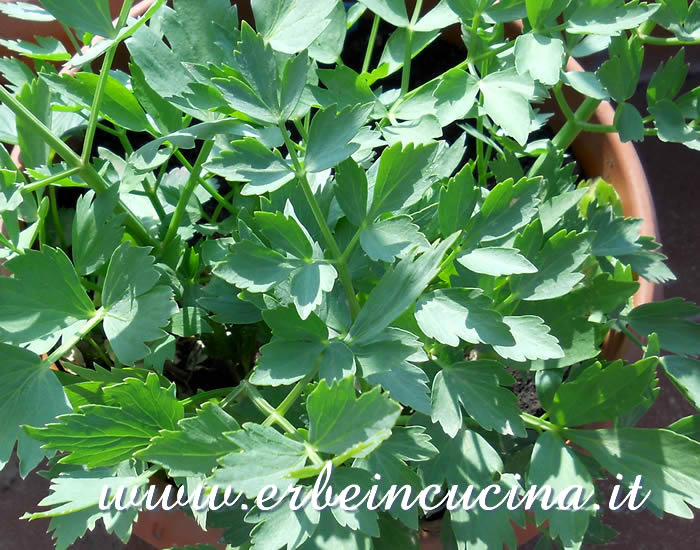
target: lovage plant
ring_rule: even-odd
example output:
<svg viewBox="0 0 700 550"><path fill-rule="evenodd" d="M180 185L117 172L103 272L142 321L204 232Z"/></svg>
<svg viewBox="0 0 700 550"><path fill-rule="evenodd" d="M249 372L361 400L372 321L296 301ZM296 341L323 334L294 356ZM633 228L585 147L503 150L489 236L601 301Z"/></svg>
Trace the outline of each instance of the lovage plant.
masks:
<svg viewBox="0 0 700 550"><path fill-rule="evenodd" d="M524 508L502 505L502 495L531 496L530 519L557 548L573 548L611 536L599 519L605 503L593 480L618 476L626 487L640 480L649 510L689 518L700 504L698 415L659 430L634 427L656 398L659 364L695 407L698 403L699 308L678 298L634 307L632 298L642 278L658 284L674 278L652 238L638 235L642 220L626 218L612 186L584 178L567 149L581 132L618 132L623 142L651 135L698 149L698 89L681 93L688 69L682 48L658 68L647 88L647 113L628 102L637 88L646 43L692 46L700 41L700 5L695 1L443 0L430 6L398 0L251 0L253 19L242 23L228 0L156 0L138 20L128 17L134 1L126 0L116 23L111 20L107 0L41 0L42 7L21 3L0 5L11 17L63 23L80 53L72 55L51 36L36 42L2 41L22 57L0 59L5 84L0 89L0 209L3 230L0 247L6 273L0 284L0 466L16 448L23 477L47 458L51 493L27 519L50 518L57 548L66 548L98 522L127 541L140 509L108 506L121 488L143 492L159 478L190 493L228 486L245 497L245 506L190 510L201 526L224 528L223 540L235 549L415 548L421 519L442 515L444 548L515 548L514 524L525 525ZM399 497L381 508L262 507L254 501L264 486L306 491L330 463L335 494L353 485L392 497L391 484L431 489L430 499L403 506ZM610 330L623 332L644 350L640 361L609 360L600 349ZM490 496L471 508L432 506L452 487L492 488ZM577 509L532 490L546 485L558 491L577 488L590 499ZM567 71L566 60L596 54L606 59L596 72ZM614 125L592 123L591 114L606 99L616 104ZM552 97L567 121L554 135L546 128ZM535 385L537 402L528 408L516 381ZM129 65L112 66L120 43L128 48ZM447 28L461 28L460 44L444 45ZM565 94L573 89L585 97L575 108ZM54 61L69 61L73 71L58 73ZM670 38L652 34L657 25L670 31ZM511 38L515 20L522 20L522 32Z"/></svg>

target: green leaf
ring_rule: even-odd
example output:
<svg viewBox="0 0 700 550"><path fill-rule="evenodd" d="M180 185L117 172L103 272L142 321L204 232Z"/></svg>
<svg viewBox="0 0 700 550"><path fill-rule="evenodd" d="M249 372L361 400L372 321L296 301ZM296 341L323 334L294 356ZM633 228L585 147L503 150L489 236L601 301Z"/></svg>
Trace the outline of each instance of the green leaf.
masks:
<svg viewBox="0 0 700 550"><path fill-rule="evenodd" d="M437 143L423 146L416 146L409 144L404 147L399 142L393 146L384 150L380 159L376 182L374 188L370 218L374 217L382 212L395 211L409 207L420 199L431 183L430 176L431 161L436 151Z"/></svg>
<svg viewBox="0 0 700 550"><path fill-rule="evenodd" d="M674 384L683 394L696 408L700 408L700 361L686 357L674 356L666 356L660 359L666 373Z"/></svg>
<svg viewBox="0 0 700 550"><path fill-rule="evenodd" d="M277 150L272 151L258 140L253 138L246 138L242 140L234 141L231 145L231 150L222 151L221 156L210 161L204 166L208 171L232 181L242 181L247 183L241 191L241 195L258 195L277 190L296 177L293 170Z"/></svg>
<svg viewBox="0 0 700 550"><path fill-rule="evenodd" d="M229 283L252 292L265 292L287 279L293 271L302 265L298 259L286 258L279 253L264 246L248 240L244 240L231 246L229 254L224 262L217 264L214 268L214 274Z"/></svg>
<svg viewBox="0 0 700 550"><path fill-rule="evenodd" d="M642 220L634 218L624 218L616 215L612 207L594 211L589 213L589 229L595 232L591 246L591 254L598 256L620 256L632 254L642 248L638 241Z"/></svg>
<svg viewBox="0 0 700 550"><path fill-rule="evenodd" d="M380 534L378 523L378 513L377 511L360 507L356 510L343 510L341 506L331 507L331 512L339 525L349 530L355 531L359 531L373 537L378 537ZM339 468L334 470L331 485L334 495L338 495L347 487L356 483L363 491L370 491L373 484L373 481L369 473L356 467L350 468Z"/></svg>
<svg viewBox="0 0 700 550"><path fill-rule="evenodd" d="M328 329L322 320L314 314L305 319L301 319L295 310L290 307L285 308L278 308L264 311L263 315L265 322L270 328L275 336L282 339L291 340L304 340L314 342L320 342L328 339Z"/></svg>
<svg viewBox="0 0 700 550"><path fill-rule="evenodd" d="M520 275L513 278L511 287L522 300L534 301L554 298L567 294L583 279L584 275L575 271L589 255L590 239L589 234L572 232L561 230L550 238L532 261L538 270L536 273Z"/></svg>
<svg viewBox="0 0 700 550"><path fill-rule="evenodd" d="M400 487L409 486L413 495L418 494L422 487L420 477L402 460L382 446L366 458L356 461L354 467L364 469L371 477L371 484L377 487L378 498L381 498L392 490L392 485ZM418 517L418 506L414 503L408 510L396 501L387 506L389 515L400 521L407 527L413 530L419 528ZM381 476L378 480L376 476Z"/></svg>
<svg viewBox="0 0 700 550"><path fill-rule="evenodd" d="M39 464L44 457L53 454L40 448L40 444L22 431L21 425L35 425L42 426L50 422L60 415L70 412L70 407L62 387L52 371L41 360L37 355L29 351L0 343L0 410L5 427L0 429L0 471L6 465L17 442L17 452L20 462L20 473L23 478Z"/></svg>
<svg viewBox="0 0 700 550"><path fill-rule="evenodd" d="M436 339L440 342L457 348L460 339L473 344L480 343L511 345L515 343L509 327L504 321L500 313L492 309L493 301L485 295L481 289L453 288L438 290L420 297L415 307L415 317L422 331L428 336Z"/></svg>
<svg viewBox="0 0 700 550"><path fill-rule="evenodd" d="M329 64L336 63L340 57L342 53L346 38L348 21L347 14L344 4L339 1L329 15L330 22L323 32L319 35L309 47L309 56L320 63Z"/></svg>
<svg viewBox="0 0 700 550"><path fill-rule="evenodd" d="M518 309L518 313L536 315L542 317L551 330L552 335L556 337L565 353L565 357L557 360L538 361L531 364L530 369L556 369L595 357L600 353L600 343L596 333L597 325L587 320L592 313L613 311L626 303L640 286L634 281L617 281L607 274L600 274L588 285L559 298L521 304Z"/></svg>
<svg viewBox="0 0 700 550"><path fill-rule="evenodd" d="M628 103L620 103L617 108L615 115L614 124L620 135L621 142L636 141L643 141L644 137L644 125L642 117L638 110L632 105Z"/></svg>
<svg viewBox="0 0 700 550"><path fill-rule="evenodd" d="M129 539L132 525L138 513L138 509L132 508L120 512L112 507L106 511L101 510L99 506L103 491L109 491L110 497L107 503L112 504L117 491L123 488L127 497L134 492L138 495L143 495L148 483L148 475L140 475L131 467L123 465L118 468L101 468L88 471L82 470L72 470L52 479L51 494L40 502L39 506L52 506L49 510L25 515L22 519L33 519L51 518L49 529L53 534L57 550L65 550L72 546L75 541L89 530L94 530L97 519L101 519L107 532L116 534L124 541Z"/></svg>
<svg viewBox="0 0 700 550"><path fill-rule="evenodd" d="M553 397L552 404L548 409L552 421L563 426L577 426L616 418L632 410L643 401L643 394L646 389L655 385L657 359L652 357L633 364L624 364L620 361L613 362L604 368L597 362L587 368L572 381L568 381L559 386Z"/></svg>
<svg viewBox="0 0 700 550"><path fill-rule="evenodd" d="M26 168L37 168L48 164L49 156L49 147L42 138L38 136L33 126L22 117L16 119L17 142L22 152L22 162ZM50 128L52 123L50 95L46 85L41 79L36 79L32 83L26 84L17 95L16 99L39 120Z"/></svg>
<svg viewBox="0 0 700 550"><path fill-rule="evenodd" d="M354 160L350 158L339 164L336 169L336 178L335 195L338 202L344 213L352 223L358 226L364 221L367 213L367 206L368 184L366 173Z"/></svg>
<svg viewBox="0 0 700 550"><path fill-rule="evenodd" d="M544 432L538 438L533 449L528 475L528 485L540 487L549 486L555 495L567 494L570 498L580 491L579 504L596 493L590 473L584 463L580 460L574 450L567 446L559 436L551 432ZM559 509L557 505L546 511L542 505L542 501L538 500L534 510L536 522L540 526L544 521L549 520L549 533L552 538L559 537L565 548L574 548L581 544L587 531L590 519L594 512L593 505L589 504L581 510L567 509Z"/></svg>
<svg viewBox="0 0 700 550"><path fill-rule="evenodd" d="M237 296L238 290L233 286L227 283L222 279L215 277L204 287L203 296L199 298L198 303L213 314L212 320L224 324L252 324L261 320L260 310L252 304L241 299Z"/></svg>
<svg viewBox="0 0 700 550"><path fill-rule="evenodd" d="M337 0L283 0L273 3L263 0L252 0L251 5L255 17L256 27L263 37L275 50L289 54L297 53L309 47L329 25L333 11L337 4Z"/></svg>
<svg viewBox="0 0 700 550"><path fill-rule="evenodd" d="M150 372L145 382L135 378L128 378L122 383L104 388L103 393L106 405L86 405L80 408L80 412L59 416L56 423L52 423L42 428L25 427L25 431L32 437L44 443L44 448L60 450L71 453L61 457L59 463L84 465L90 468L116 465L123 461L133 457L134 453L149 446L151 438L157 435L161 429L176 430L177 422L184 417L183 405L176 399L174 383L168 388L160 387L159 376Z"/></svg>
<svg viewBox="0 0 700 550"><path fill-rule="evenodd" d="M209 486L217 485L221 487L231 486L236 492L244 493L248 498L256 498L257 494L267 485L273 485L282 493L295 484L296 480L288 476L293 472L302 468L306 462L306 454L304 445L281 434L274 428L246 422L240 430L225 435L239 447L241 451L229 453L219 459L219 467L208 481Z"/></svg>
<svg viewBox="0 0 700 550"><path fill-rule="evenodd" d="M693 517L693 512L687 507L686 502L696 508L700 508L700 481L697 476L697 472L700 467L700 443L665 429L623 428L606 430L566 430L567 437L590 453L608 472L622 475L625 483L630 484L637 476L641 476L642 489L638 501L649 492L649 500L651 504L670 514L689 519Z"/></svg>
<svg viewBox="0 0 700 550"><path fill-rule="evenodd" d="M447 237L463 227L473 212L477 200L478 192L476 184L470 168L465 166L455 177L450 179L446 187L441 188L438 211L440 230L443 237Z"/></svg>
<svg viewBox="0 0 700 550"><path fill-rule="evenodd" d="M254 213L255 222L264 236L270 243L275 250L282 251L292 255L299 259L310 260L313 258L313 247L308 235L293 216L287 215L280 212L272 213L259 211Z"/></svg>
<svg viewBox="0 0 700 550"><path fill-rule="evenodd" d="M598 34L612 36L620 35L621 31L637 27L649 19L659 8L659 4L639 4L636 0L631 2L619 2L615 0L604 0L603 2L589 3L580 3L569 18L566 31L572 34Z"/></svg>
<svg viewBox="0 0 700 550"><path fill-rule="evenodd" d="M695 415L689 416L680 419L668 426L668 429L677 433L688 437L696 441L700 441L700 415Z"/></svg>
<svg viewBox="0 0 700 550"><path fill-rule="evenodd" d="M181 310L172 316L168 331L175 335L183 338L187 338L213 332L212 328L207 321L207 315L205 311L200 308L192 306L188 306L180 309Z"/></svg>
<svg viewBox="0 0 700 550"><path fill-rule="evenodd" d="M685 142L697 139L698 135L694 129L686 124L684 115L679 106L668 100L663 99L648 107L649 112L654 116L659 139L665 142Z"/></svg>
<svg viewBox="0 0 700 550"><path fill-rule="evenodd" d="M496 247L488 247L475 249L461 254L457 257L457 262L473 272L496 276L529 273L535 273L538 269L529 262L526 258L519 254L519 249Z"/></svg>
<svg viewBox="0 0 700 550"><path fill-rule="evenodd" d="M598 78L595 73L580 71L563 72L562 78L563 82L567 84L582 94L595 99L605 100L609 99L608 93L606 92L605 88Z"/></svg>
<svg viewBox="0 0 700 550"><path fill-rule="evenodd" d="M320 262L314 262L308 263L294 272L291 277L290 292L298 312L302 319L306 318L321 304L323 297L323 293L327 293L332 291L338 273L332 265Z"/></svg>
<svg viewBox="0 0 700 550"><path fill-rule="evenodd" d="M331 168L345 160L358 150L360 145L351 141L366 121L373 108L373 105L359 105L354 107L346 107L338 112L334 106L317 112L312 121L309 132L305 158L305 168L310 172L318 172Z"/></svg>
<svg viewBox="0 0 700 550"><path fill-rule="evenodd" d="M109 0L76 0L69 4L61 0L41 0L42 6L57 19L66 25L72 27L81 32L86 32L107 38L111 38L117 33L112 22Z"/></svg>
<svg viewBox="0 0 700 550"><path fill-rule="evenodd" d="M0 45L27 58L49 61L66 61L71 58L71 54L67 52L63 43L52 37L35 36L37 44L23 40L10 40L0 39Z"/></svg>
<svg viewBox="0 0 700 550"><path fill-rule="evenodd" d="M436 139L442 137L443 133L442 127L437 117L432 114L427 114L418 119L394 124L381 128L382 135L390 146L399 143L407 144L412 143L416 145L424 145L432 143Z"/></svg>
<svg viewBox="0 0 700 550"><path fill-rule="evenodd" d="M514 138L521 146L525 145L528 139L531 121L533 117L529 102L535 97L535 84L533 80L517 73L515 67L504 71L491 73L482 79L479 84L484 99L483 106L488 115L510 136Z"/></svg>
<svg viewBox="0 0 700 550"><path fill-rule="evenodd" d="M107 312L102 326L111 346L119 360L126 365L131 365L151 352L145 343L161 339L165 334L161 328L167 325L168 321L179 309L173 299L173 291L168 287L157 284L161 274L153 267L154 258L148 254L151 249L132 247L128 243L124 243L112 254L103 289L103 306Z"/></svg>
<svg viewBox="0 0 700 550"><path fill-rule="evenodd" d="M162 431L152 439L150 445L136 454L139 459L158 464L167 470L170 477L192 477L210 474L217 465L218 458L237 449L231 440L223 435L225 433L240 430L238 423L214 402L206 402L194 417L185 418L179 421L177 430Z"/></svg>
<svg viewBox="0 0 700 550"><path fill-rule="evenodd" d="M423 32L427 32L435 30L440 30L460 22L458 14L454 12L448 0L441 0L436 6L427 13L421 17L413 27L416 31Z"/></svg>
<svg viewBox="0 0 700 550"><path fill-rule="evenodd" d="M528 19L533 28L539 28L546 19L551 8L554 0L526 0L526 6Z"/></svg>
<svg viewBox="0 0 700 550"><path fill-rule="evenodd" d="M0 335L4 343L23 344L52 335L80 321L89 319L95 315L95 308L85 292L73 267L63 251L44 246L41 251L28 250L5 263L5 267L13 273L14 277L0 277L0 301L3 305L0 311ZM51 281L50 286L45 283Z"/></svg>
<svg viewBox="0 0 700 550"><path fill-rule="evenodd" d="M493 430L506 435L525 437L525 428L520 416L517 397L508 389L502 387L503 379L514 381L503 369L502 365L494 361L485 360L464 362L445 367L437 374L433 383L432 398L432 418L434 422L439 422L447 434L453 437L457 434L463 423L460 404L468 414L486 430Z"/></svg>
<svg viewBox="0 0 700 550"><path fill-rule="evenodd" d="M431 426L427 430L435 446L440 449L440 453L433 459L419 466L425 487L431 484L443 485L445 479L449 486L467 487L473 485L476 492L494 483L493 479L502 479L499 483L501 494L507 493L515 479L508 476L502 476L503 463L498 454L482 436L475 432L461 429L453 439L436 426ZM505 545L514 549L517 544L511 523L511 519L524 526L523 510L512 512L503 507L496 507L492 510L484 511L478 506L469 511L455 510L450 513L451 518L450 525L457 540L463 541L471 547L482 548L500 548ZM493 506L495 499L489 499L489 504Z"/></svg>
<svg viewBox="0 0 700 550"><path fill-rule="evenodd" d="M515 42L515 61L517 70L520 75L528 74L533 79L547 85L555 85L560 79L560 72L562 67L564 54L564 45L561 39L546 36L532 33L527 33L518 37Z"/></svg>
<svg viewBox="0 0 700 550"><path fill-rule="evenodd" d="M323 345L318 342L274 340L260 348L261 355L251 378L251 382L257 385L279 386L292 384L303 378L312 371L323 349Z"/></svg>
<svg viewBox="0 0 700 550"><path fill-rule="evenodd" d="M126 43L132 58L133 64L137 66L143 75L148 86L161 96L180 109L184 110L193 115L199 115L199 110L194 108L188 100L183 98L188 89L188 84L193 83L194 79L178 58L162 40L162 36L157 32L149 27L144 25L136 31Z"/></svg>
<svg viewBox="0 0 700 550"><path fill-rule="evenodd" d="M442 259L446 251L455 241L457 233L441 243L437 243L428 251L415 260L410 256L400 261L386 273L372 291L350 330L347 339L358 343L371 342L419 297L425 288L438 273Z"/></svg>
<svg viewBox="0 0 700 550"><path fill-rule="evenodd" d="M312 393L308 396L306 404L309 418L309 441L317 450L338 455L351 451L358 457L366 456L391 435L391 431L401 411L400 405L381 394L377 387L356 398L353 377L348 377L329 386L325 380L321 380Z"/></svg>
<svg viewBox="0 0 700 550"><path fill-rule="evenodd" d="M373 261L393 262L394 258L400 258L406 255L410 250L415 248L419 251L427 249L430 245L426 238L420 231L418 226L413 224L409 216L398 216L385 220L376 222L363 231L360 238L361 247Z"/></svg>
<svg viewBox="0 0 700 550"><path fill-rule="evenodd" d="M26 2L18 1L16 2L0 4L0 12L1 12L10 17L27 21L42 22L51 22L56 19L42 7Z"/></svg>
<svg viewBox="0 0 700 550"><path fill-rule="evenodd" d="M692 320L700 313L700 308L692 302L687 302L680 298L674 298L664 301L646 304L636 307L623 318L632 328L643 336L647 336L653 332L657 332L662 348L675 353L693 355L700 353L700 325Z"/></svg>
<svg viewBox="0 0 700 550"><path fill-rule="evenodd" d="M286 501L276 506L271 510L261 511L256 508L250 511L245 517L245 523L256 524L249 537L252 542L252 550L297 548L315 532L319 523L320 513L307 503L307 504L294 511L290 505L290 501Z"/></svg>
<svg viewBox="0 0 700 550"><path fill-rule="evenodd" d="M688 66L685 62L685 51L682 47L673 58L669 59L667 63L660 63L658 68L653 75L647 87L647 95L648 103L651 105L661 100L668 100L672 101L681 89L688 73Z"/></svg>
<svg viewBox="0 0 700 550"><path fill-rule="evenodd" d="M259 385L270 385L275 386L291 384L301 379L314 370L328 338L328 329L325 325L316 315L312 314L303 320L293 308L278 308L265 311L263 315L266 323L272 330L274 337L270 342L261 348L258 363L250 379L252 383Z"/></svg>
<svg viewBox="0 0 700 550"><path fill-rule="evenodd" d="M107 80L102 101L100 105L100 112L111 122L120 127L137 132L145 131L150 127L147 117L133 93L115 78L110 76ZM48 84L51 89L59 94L66 105L75 105L86 108L90 108L96 93L99 76L91 73L79 72L74 76L66 75L62 77L54 74L42 74L41 76Z"/></svg>
<svg viewBox="0 0 700 550"><path fill-rule="evenodd" d="M544 360L562 358L564 354L556 337L552 336L549 328L539 316L511 316L503 318L503 322L510 327L511 333L515 341L513 345L493 345L495 351L503 358L519 362L527 360Z"/></svg>
<svg viewBox="0 0 700 550"><path fill-rule="evenodd" d="M356 370L356 365L355 356L348 346L343 342L336 340L332 340L324 352L319 374L320 377L331 383L349 376L355 374Z"/></svg>
<svg viewBox="0 0 700 550"><path fill-rule="evenodd" d="M384 20L397 27L407 27L410 22L407 12L405 3L401 0L361 0L361 3L366 6L374 13L378 15Z"/></svg>
<svg viewBox="0 0 700 550"><path fill-rule="evenodd" d="M621 36L612 39L609 49L610 58L599 68L596 74L598 78L606 88L610 96L619 103L623 103L634 95L640 75L644 52L641 42L631 40L627 40L625 36Z"/></svg>
<svg viewBox="0 0 700 550"><path fill-rule="evenodd" d="M526 225L537 214L537 207L540 201L538 196L542 180L538 178L523 178L516 183L511 178L496 185L490 192L484 201L479 211L473 215L466 227L465 232L469 243L476 244L480 242L499 239Z"/></svg>
<svg viewBox="0 0 700 550"><path fill-rule="evenodd" d="M423 370L411 363L425 362L427 358L420 342L414 334L395 328L389 328L376 338L375 342L368 344L352 346L352 351L363 377L372 385L379 385L391 393L392 398L416 410L430 414L430 402L428 396L428 379Z"/></svg>
<svg viewBox="0 0 700 550"><path fill-rule="evenodd" d="M95 272L108 261L114 251L120 244L123 234L121 226L123 216L114 214L117 202L116 185L113 192L108 191L95 198L94 191L89 191L77 199L72 230L72 254L76 270L80 275L88 275Z"/></svg>

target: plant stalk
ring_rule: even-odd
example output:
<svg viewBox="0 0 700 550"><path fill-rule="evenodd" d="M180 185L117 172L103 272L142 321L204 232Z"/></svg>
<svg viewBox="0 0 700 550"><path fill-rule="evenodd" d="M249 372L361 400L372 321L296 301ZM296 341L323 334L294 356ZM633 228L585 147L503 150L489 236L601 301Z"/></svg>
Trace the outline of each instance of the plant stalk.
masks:
<svg viewBox="0 0 700 550"><path fill-rule="evenodd" d="M208 158L214 146L214 140L210 140L205 142L200 151L197 159L191 170L189 178L180 197L161 247L165 249L173 240L177 236L177 231L184 216L187 205L193 193L200 182L201 172L204 164Z"/></svg>
<svg viewBox="0 0 700 550"><path fill-rule="evenodd" d="M346 262L340 261L343 256L322 212L308 181L304 167L300 163L292 142L287 132L283 122L279 122L279 126L285 141L285 143L293 163L297 178L301 186L305 196L328 247L336 263L338 274L347 296L351 313L353 320L359 314L360 308L353 285L351 276Z"/></svg>
<svg viewBox="0 0 700 550"><path fill-rule="evenodd" d="M99 111L106 89L107 82L118 44L116 41L106 52L100 72L88 122L88 126L86 131L81 159L83 164L87 164L89 161L99 118ZM125 23L134 0L126 0L122 6L117 23L117 30L121 29Z"/></svg>

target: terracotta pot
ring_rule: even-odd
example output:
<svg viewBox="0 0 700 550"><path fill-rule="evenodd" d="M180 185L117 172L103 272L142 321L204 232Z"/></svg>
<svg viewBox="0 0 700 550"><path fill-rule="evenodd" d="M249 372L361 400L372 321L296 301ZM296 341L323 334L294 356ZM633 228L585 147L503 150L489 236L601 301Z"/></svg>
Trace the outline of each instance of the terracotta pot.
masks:
<svg viewBox="0 0 700 550"><path fill-rule="evenodd" d="M590 178L601 177L615 188L621 199L625 215L643 219L641 233L658 239L658 225L650 189L642 165L632 143L621 143L618 134L607 134L582 132L573 143L571 149L586 176ZM224 550L225 546L218 542L224 530L218 529L202 530L192 517L179 510L167 512L159 510L140 514L133 530L133 534L159 549L177 545L211 544ZM623 357L632 360L637 359L639 351L624 335L610 332L603 346L603 354L610 359ZM440 537L441 520L423 523L420 543L422 550L438 550L442 548ZM640 278L640 287L634 298L635 306L662 299L662 287ZM26 40L34 34L45 34L49 32L60 38L67 40L62 27L49 27L45 23L39 28L32 25L19 25L19 35ZM591 122L607 125L612 125L614 118L614 110L608 102L602 102L591 118ZM529 521L524 529L514 524L518 544L522 545L541 532ZM555 114L549 122L553 131L559 130L566 120L556 105L552 103L547 105ZM444 38L459 47L464 48L459 31L453 27L445 31ZM241 18L250 21L252 18L248 0L232 0L238 5ZM154 0L142 0L132 10L132 16L136 17L147 10ZM581 66L575 59L570 59L567 65L567 71L583 71ZM512 36L521 33L522 25L511 23L506 31ZM567 91L567 98L573 106L582 100L575 92ZM122 0L111 0L112 9L117 12ZM437 2L431 0L425 3L426 10Z"/></svg>

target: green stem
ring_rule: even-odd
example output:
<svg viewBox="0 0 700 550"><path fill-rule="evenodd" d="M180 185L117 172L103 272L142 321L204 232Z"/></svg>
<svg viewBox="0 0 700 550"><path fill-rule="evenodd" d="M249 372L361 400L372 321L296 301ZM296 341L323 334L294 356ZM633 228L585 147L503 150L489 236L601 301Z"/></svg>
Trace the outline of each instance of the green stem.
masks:
<svg viewBox="0 0 700 550"><path fill-rule="evenodd" d="M595 111L602 101L587 96L574 114L574 120L568 120L551 141L557 151L561 151L566 150L573 142L582 130L580 123L587 122L590 117ZM555 152L548 152L539 156L529 171L529 177L535 177L540 175L546 161Z"/></svg>
<svg viewBox="0 0 700 550"><path fill-rule="evenodd" d="M560 433L562 428L545 420L539 417L531 415L527 413L522 412L520 416L526 426L534 429L540 432L545 431L551 431L555 433Z"/></svg>
<svg viewBox="0 0 700 550"><path fill-rule="evenodd" d="M401 90L400 98L404 96L408 93L410 85L411 68L413 49L414 27L418 20L422 7L423 0L417 0L413 12L410 24L406 29L406 42L404 52L404 60L402 69Z"/></svg>
<svg viewBox="0 0 700 550"><path fill-rule="evenodd" d="M161 202L158 196L156 191L151 187L146 177L142 178L142 186L157 214L162 224L167 217L167 215Z"/></svg>
<svg viewBox="0 0 700 550"><path fill-rule="evenodd" d="M679 39L676 37L659 37L651 36L639 32L638 36L641 41L647 44L666 46L683 46L687 45L691 46L700 44L700 40L687 40Z"/></svg>
<svg viewBox="0 0 700 550"><path fill-rule="evenodd" d="M476 142L477 170L479 186L485 186L485 175L487 166L485 157L484 156L484 144L481 139L477 139ZM477 117L477 130L479 134L483 134L483 117Z"/></svg>
<svg viewBox="0 0 700 550"><path fill-rule="evenodd" d="M83 163L82 159L31 112L2 86L0 84L0 101L13 111L17 117L21 118L32 127L33 132L45 142L73 168L78 169L77 173L84 179L88 186L98 193L104 192L108 187L107 183L89 163ZM147 244L155 247L158 243L147 231L140 220L120 201L119 211L127 214L125 225L129 231L140 244Z"/></svg>
<svg viewBox="0 0 700 550"><path fill-rule="evenodd" d="M105 366L110 367L112 366L112 363L107 356L104 351L95 341L92 337L86 335L85 339L97 353L100 359L104 362Z"/></svg>
<svg viewBox="0 0 700 550"><path fill-rule="evenodd" d="M200 182L201 172L204 164L208 158L214 146L214 140L210 140L205 142L192 169L188 180L179 199L162 245L163 250L167 247L177 235L177 231L184 216L186 208L195 189Z"/></svg>
<svg viewBox="0 0 700 550"><path fill-rule="evenodd" d="M349 260L352 253L359 242L362 234L366 227L365 222L363 222L353 236L351 240L346 247L341 256L337 261L342 264L346 264Z"/></svg>
<svg viewBox="0 0 700 550"><path fill-rule="evenodd" d="M236 210L229 201L214 189L215 188L199 175L199 184L218 202L217 210L220 212L219 208L224 208L232 214L237 214ZM191 173L195 168L189 163L180 150L176 149L173 154ZM217 219L216 210L215 215L211 217L215 220Z"/></svg>
<svg viewBox="0 0 700 550"><path fill-rule="evenodd" d="M267 417L272 418L272 422L276 423L288 433L292 435L298 434L296 428L285 418L277 413L277 411L259 392L254 386L245 380L246 390L249 398L256 408Z"/></svg>
<svg viewBox="0 0 700 550"><path fill-rule="evenodd" d="M285 143L295 168L296 175L308 203L329 249L336 263L338 274L347 296L352 317L356 318L359 313L360 308L354 288L348 266L345 262L341 262L342 254L309 184L304 167L300 163L292 142L287 132L283 122L279 122L279 126L285 141Z"/></svg>
<svg viewBox="0 0 700 550"><path fill-rule="evenodd" d="M562 83L558 82L552 89L556 100L560 108L565 116L567 120L571 121L576 119L576 115L569 105L562 91Z"/></svg>
<svg viewBox="0 0 700 550"><path fill-rule="evenodd" d="M313 370L305 376L302 380L298 382L289 394L285 398L276 409L277 414L284 417L295 403L307 385L314 379L320 368L323 356L322 354L317 360ZM272 417L268 417L263 423L263 425L271 425L273 422Z"/></svg>
<svg viewBox="0 0 700 550"><path fill-rule="evenodd" d="M220 406L223 410L236 400L247 391L247 385L242 383L229 393L225 399L220 403Z"/></svg>
<svg viewBox="0 0 700 550"><path fill-rule="evenodd" d="M219 203L213 213L212 217L215 223L217 222L223 209L225 208L235 215L236 214L236 210L231 203L232 200L235 194L235 190L231 190L224 198L224 203Z"/></svg>
<svg viewBox="0 0 700 550"><path fill-rule="evenodd" d="M129 155L133 153L134 149L131 143L128 138L126 130L125 131L117 132L117 136L122 146L127 154Z"/></svg>
<svg viewBox="0 0 700 550"><path fill-rule="evenodd" d="M21 255L24 253L20 250L10 241L1 233L0 234L0 244L2 244L7 248L11 250L16 254Z"/></svg>
<svg viewBox="0 0 700 550"><path fill-rule="evenodd" d="M103 321L107 311L101 308L92 317L73 338L63 342L61 346L48 356L42 363L42 365L47 367L59 360L75 346L80 341L85 337L97 326Z"/></svg>
<svg viewBox="0 0 700 550"><path fill-rule="evenodd" d="M72 31L68 26L61 22L60 23L64 31L72 45L75 50L75 54L80 53L81 47Z"/></svg>
<svg viewBox="0 0 700 550"><path fill-rule="evenodd" d="M220 388L204 392L200 392L181 401L181 403L185 409L192 409L203 403L215 398L229 396L236 388L230 388Z"/></svg>
<svg viewBox="0 0 700 550"><path fill-rule="evenodd" d="M50 207L53 222L55 227L56 233L62 249L67 249L67 243L63 229L60 219L56 197L55 187L49 187Z"/></svg>
<svg viewBox="0 0 700 550"><path fill-rule="evenodd" d="M92 105L84 142L81 159L83 164L87 164L89 161L99 118L100 107L105 93L111 67L115 56L118 43L115 42L106 52L98 80L95 94ZM122 5L116 29L121 29L125 23L134 0L126 0Z"/></svg>
<svg viewBox="0 0 700 550"><path fill-rule="evenodd" d="M374 16L372 28L370 33L366 51L362 67L362 73L368 72L370 64L374 49L379 26L381 20L379 16L375 14Z"/></svg>
<svg viewBox="0 0 700 550"><path fill-rule="evenodd" d="M37 182L24 186L21 191L23 193L29 193L41 190L41 189L52 184L80 173L81 168L72 168L58 174L46 178Z"/></svg>

